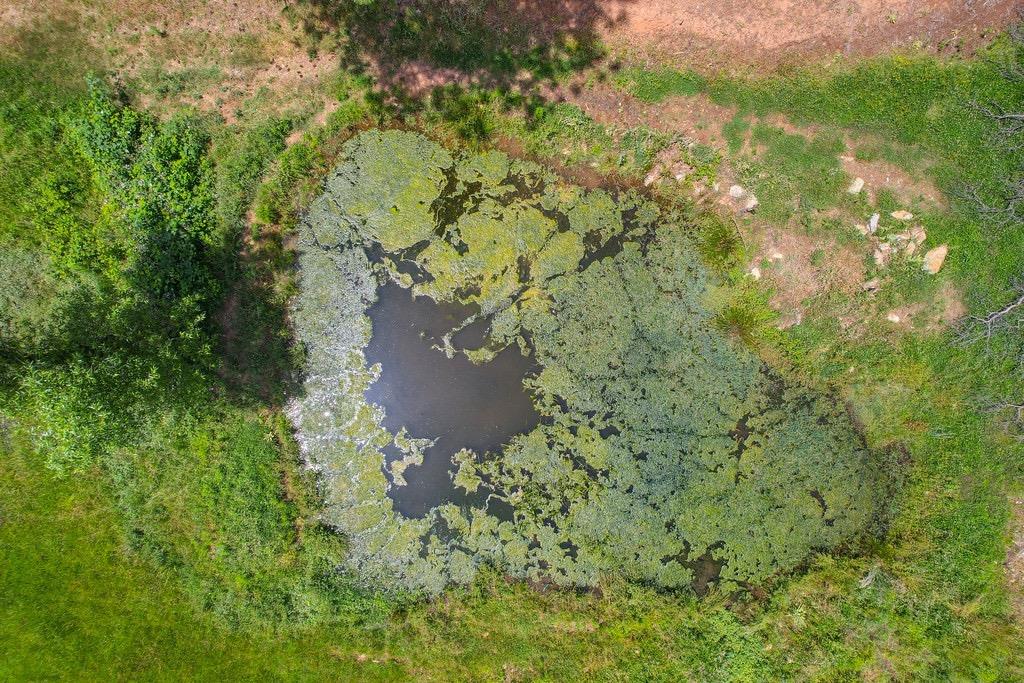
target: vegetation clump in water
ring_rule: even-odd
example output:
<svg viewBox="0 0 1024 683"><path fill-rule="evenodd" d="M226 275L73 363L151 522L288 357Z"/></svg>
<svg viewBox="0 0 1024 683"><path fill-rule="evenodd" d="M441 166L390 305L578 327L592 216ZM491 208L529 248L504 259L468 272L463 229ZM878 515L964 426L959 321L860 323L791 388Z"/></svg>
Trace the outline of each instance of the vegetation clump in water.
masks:
<svg viewBox="0 0 1024 683"><path fill-rule="evenodd" d="M618 196L566 186L539 166L492 152L457 156L418 134L398 131L369 131L353 139L301 227L302 285L295 312L296 331L308 354L304 393L290 408L303 450L326 484L329 520L349 537L353 565L368 583L436 594L450 583L468 583L483 562L514 576L585 588L610 571L667 588L700 585L713 575L728 586L755 583L794 567L815 551L833 549L862 533L879 514L886 483L843 411L811 392L781 383L749 352L719 332L707 301L710 282L683 224L632 192ZM430 441L444 436L384 427L388 408L365 397L388 361L369 365L364 354L374 331L366 314L387 280L440 302L466 304L467 317L437 344L437 354L463 354L481 364L512 348L534 356L538 370L523 377L541 419L531 428L481 453L453 443L449 466L453 484L473 497L441 503L417 519L400 514L389 496L422 462ZM475 349L455 348L453 334L482 319L489 326L486 343ZM403 457L386 469L386 449L398 449Z"/></svg>

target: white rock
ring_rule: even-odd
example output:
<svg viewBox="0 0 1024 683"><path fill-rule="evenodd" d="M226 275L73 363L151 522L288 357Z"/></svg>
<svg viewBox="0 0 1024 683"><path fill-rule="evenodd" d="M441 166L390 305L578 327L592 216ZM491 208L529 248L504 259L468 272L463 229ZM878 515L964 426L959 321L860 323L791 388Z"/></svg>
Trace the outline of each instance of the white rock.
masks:
<svg viewBox="0 0 1024 683"><path fill-rule="evenodd" d="M776 250L772 252L770 256L771 260L776 261L780 261L784 259L784 255L780 252Z"/></svg>
<svg viewBox="0 0 1024 683"><path fill-rule="evenodd" d="M914 254L918 246L909 232L902 232L889 236L888 240L893 246L894 251L902 250L909 256Z"/></svg>
<svg viewBox="0 0 1024 683"><path fill-rule="evenodd" d="M901 317L895 312L890 312L886 318L889 322L895 323L899 323L901 321Z"/></svg>
<svg viewBox="0 0 1024 683"><path fill-rule="evenodd" d="M862 284L862 290L868 292L872 292L878 290L880 286L880 278L874 278L868 281L867 281Z"/></svg>
<svg viewBox="0 0 1024 683"><path fill-rule="evenodd" d="M756 281L761 279L761 273L760 268L755 266L755 267L751 268L748 274Z"/></svg>
<svg viewBox="0 0 1024 683"><path fill-rule="evenodd" d="M861 235L865 237L869 235L869 231L868 227L864 224L856 224L855 228Z"/></svg>
<svg viewBox="0 0 1024 683"><path fill-rule="evenodd" d="M948 253L948 245L943 244L928 251L925 255L922 269L929 274L935 274L939 272L943 266L945 260Z"/></svg>
<svg viewBox="0 0 1024 683"><path fill-rule="evenodd" d="M913 214L907 211L903 210L894 211L890 214L892 218L899 220L910 220L913 218Z"/></svg>
<svg viewBox="0 0 1024 683"><path fill-rule="evenodd" d="M645 178L643 182L644 186L648 187L652 186L655 182L659 180L661 173L660 168L655 168L650 171Z"/></svg>
<svg viewBox="0 0 1024 683"><path fill-rule="evenodd" d="M742 186L738 185L732 185L729 189L728 193L731 198L737 199L742 198L746 194L746 190Z"/></svg>
<svg viewBox="0 0 1024 683"><path fill-rule="evenodd" d="M868 228L869 234L876 234L877 230L879 224L880 216L877 212L870 217L868 224Z"/></svg>
<svg viewBox="0 0 1024 683"><path fill-rule="evenodd" d="M756 209L759 204L758 200L755 195L750 195L744 205L743 210L747 212L752 212Z"/></svg>
<svg viewBox="0 0 1024 683"><path fill-rule="evenodd" d="M864 186L865 182L862 178L858 177L853 180L847 190L848 194L855 195L860 193Z"/></svg>

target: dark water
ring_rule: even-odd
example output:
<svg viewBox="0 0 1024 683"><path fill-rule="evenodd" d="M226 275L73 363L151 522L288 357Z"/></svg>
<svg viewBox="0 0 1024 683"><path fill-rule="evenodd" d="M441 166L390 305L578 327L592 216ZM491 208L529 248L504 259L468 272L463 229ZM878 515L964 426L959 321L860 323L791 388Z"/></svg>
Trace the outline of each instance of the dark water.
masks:
<svg viewBox="0 0 1024 683"><path fill-rule="evenodd" d="M441 344L442 337L475 312L476 308L459 304L440 304L427 297L412 298L410 290L390 282L378 289L378 301L368 311L374 330L365 352L368 364L381 363L382 375L365 393L368 400L385 408L384 427L396 434L404 425L410 437L437 439L436 444L425 451L423 466L410 466L403 473L408 485L392 487L390 494L397 510L408 517L422 517L433 507L444 502L481 504L483 496L470 496L453 486L451 456L462 448L470 448L479 454L500 449L512 436L531 430L540 420L522 383L525 376L539 370L532 358L524 357L516 347L506 348L489 363L473 364L461 353L450 359L432 346ZM456 348L477 348L484 345L487 322L481 319L452 338ZM389 461L403 455L392 445L385 452Z"/></svg>

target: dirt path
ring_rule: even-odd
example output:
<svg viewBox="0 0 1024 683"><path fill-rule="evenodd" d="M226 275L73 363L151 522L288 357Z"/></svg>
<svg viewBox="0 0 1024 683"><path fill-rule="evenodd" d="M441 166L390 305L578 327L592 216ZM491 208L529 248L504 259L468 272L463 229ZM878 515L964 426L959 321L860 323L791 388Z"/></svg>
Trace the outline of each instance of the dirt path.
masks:
<svg viewBox="0 0 1024 683"><path fill-rule="evenodd" d="M1024 5L1020 0L758 0L614 0L607 11L616 21L605 33L610 41L666 60L699 65L743 64L773 66L812 56L819 57L831 54L870 55L918 43L940 53L970 52L994 36L994 31L1006 26Z"/></svg>

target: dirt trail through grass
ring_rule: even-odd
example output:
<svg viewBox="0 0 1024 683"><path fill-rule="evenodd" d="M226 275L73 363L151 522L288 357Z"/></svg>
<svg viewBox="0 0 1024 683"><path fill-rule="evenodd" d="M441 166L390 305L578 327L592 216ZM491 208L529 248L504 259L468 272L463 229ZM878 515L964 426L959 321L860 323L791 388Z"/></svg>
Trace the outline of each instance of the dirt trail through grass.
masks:
<svg viewBox="0 0 1024 683"><path fill-rule="evenodd" d="M642 46L653 55L668 56L689 63L719 64L723 62L773 66L803 57L839 53L849 55L871 55L919 43L946 54L969 51L984 42L990 28L1006 26L1019 4L1014 0L995 0L983 3L960 0L799 0L766 0L758 3L741 0L660 0L633 2L617 1L618 19L608 39L633 47Z"/></svg>

